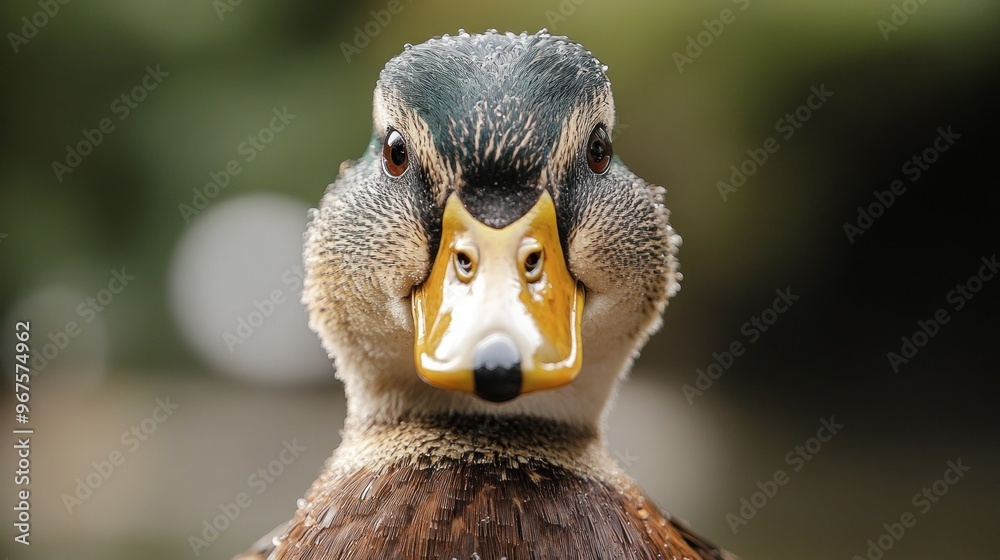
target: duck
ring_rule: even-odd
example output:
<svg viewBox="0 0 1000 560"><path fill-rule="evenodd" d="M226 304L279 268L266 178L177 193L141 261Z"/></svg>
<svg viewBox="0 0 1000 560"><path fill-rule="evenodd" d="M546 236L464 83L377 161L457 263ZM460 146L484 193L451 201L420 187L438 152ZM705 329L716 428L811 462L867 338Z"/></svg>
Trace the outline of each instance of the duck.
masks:
<svg viewBox="0 0 1000 560"><path fill-rule="evenodd" d="M615 109L606 67L579 43L546 32L513 34L493 31L445 35L406 47L381 70L373 95L373 133L363 157L344 162L311 216L304 242L305 277L302 301L344 387L348 406L340 443L290 519L236 558L245 560L328 559L734 559L653 503L607 452L605 422L618 388L645 342L662 324L662 314L682 279L677 256L681 240L670 224L664 189L635 176L614 152Z"/></svg>

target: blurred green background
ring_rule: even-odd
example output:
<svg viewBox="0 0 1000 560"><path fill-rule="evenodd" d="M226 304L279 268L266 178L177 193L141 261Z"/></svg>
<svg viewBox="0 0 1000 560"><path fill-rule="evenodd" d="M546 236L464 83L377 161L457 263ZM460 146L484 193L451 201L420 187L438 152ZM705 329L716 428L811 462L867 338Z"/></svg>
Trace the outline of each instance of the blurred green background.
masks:
<svg viewBox="0 0 1000 560"><path fill-rule="evenodd" d="M14 322L30 319L36 360L32 389L32 545L14 544L15 454L4 446L2 554L14 558L229 558L286 518L339 439L344 398L297 302L299 248L307 214L345 159L360 156L370 136L371 92L383 64L403 47L443 33L547 29L582 43L608 65L618 111L615 151L640 177L667 187L673 225L685 240L680 256L685 279L610 417L609 447L661 505L743 558L863 558L889 525L911 511L918 521L900 537L883 537L887 558L991 557L1000 460L993 378L997 372L999 281L986 281L972 299L952 293L998 251L997 118L1000 4L985 1L697 2L520 1L473 3L404 0L387 20L389 2L54 2L7 1L0 10L9 48L0 57L0 314L3 318L4 426L13 424ZM909 362L894 369L888 357L941 307L950 316ZM254 501L202 548L191 543L240 491L249 491ZM972 469L925 510L912 497L935 483L957 458ZM684 391L736 341L746 348L700 396ZM800 298L756 337L743 325L772 306L776 290L786 289ZM779 469L791 479L751 515L739 511ZM76 505L80 485L118 450L125 459ZM245 338L237 330L268 298L275 315ZM809 440L831 415L845 428L818 449ZM907 187L882 211L870 209L897 179ZM743 163L771 138L781 147L760 165ZM307 448L289 465L274 462L286 442ZM945 151L924 153L948 126L958 136ZM859 208L878 213L859 236L844 229L859 223ZM755 171L733 192L732 168L743 166ZM153 412L167 398L179 408L169 416ZM808 460L788 460L798 446L811 446ZM115 274L134 277L116 294ZM219 180L232 160L240 171ZM144 438L125 436L136 425Z"/></svg>

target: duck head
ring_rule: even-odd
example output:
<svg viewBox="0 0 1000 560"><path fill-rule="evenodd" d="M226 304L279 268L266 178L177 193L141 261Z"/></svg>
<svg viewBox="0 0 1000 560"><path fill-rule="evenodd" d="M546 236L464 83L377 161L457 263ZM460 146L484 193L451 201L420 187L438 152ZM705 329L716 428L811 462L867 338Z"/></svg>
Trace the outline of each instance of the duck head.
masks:
<svg viewBox="0 0 1000 560"><path fill-rule="evenodd" d="M578 44L546 34L490 34L446 36L409 48L386 64L374 91L372 139L363 157L346 163L312 215L305 246L306 281L304 295L312 326L337 364L349 401L348 422L392 420L423 414L524 414L595 425L638 350L657 327L668 298L680 288L675 254L681 240L670 227L661 189L632 174L613 152L614 106L609 82L599 61Z"/></svg>

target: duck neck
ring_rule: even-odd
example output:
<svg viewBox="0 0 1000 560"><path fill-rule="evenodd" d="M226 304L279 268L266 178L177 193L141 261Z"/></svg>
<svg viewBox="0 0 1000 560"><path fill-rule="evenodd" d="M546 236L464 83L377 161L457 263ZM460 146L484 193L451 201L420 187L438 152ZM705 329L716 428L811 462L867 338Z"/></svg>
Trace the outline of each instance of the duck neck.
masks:
<svg viewBox="0 0 1000 560"><path fill-rule="evenodd" d="M343 442L333 461L345 472L380 465L416 464L430 465L451 461L482 464L493 464L511 467L544 464L591 476L608 471L611 464L599 433L592 429L544 418L525 416L506 416L456 413L452 414L414 415L389 422L373 419L363 423L349 422L345 427ZM355 458L363 458L365 464L355 464Z"/></svg>
<svg viewBox="0 0 1000 560"><path fill-rule="evenodd" d="M419 422L452 428L454 419L475 418L477 423L489 418L491 424L520 428L535 424L545 427L548 433L567 439L603 441L604 415L612 400L618 376L606 372L620 370L620 364L606 364L597 359L586 365L576 380L566 386L551 390L531 392L504 403L488 402L470 393L441 390L422 381L413 366L411 356L387 368L376 370L366 361L353 362L357 369L344 369L349 365L341 360L339 377L344 381L348 407L345 430L348 434L361 433L367 430L406 423ZM442 425L439 419L448 419ZM549 426L558 427L548 431Z"/></svg>

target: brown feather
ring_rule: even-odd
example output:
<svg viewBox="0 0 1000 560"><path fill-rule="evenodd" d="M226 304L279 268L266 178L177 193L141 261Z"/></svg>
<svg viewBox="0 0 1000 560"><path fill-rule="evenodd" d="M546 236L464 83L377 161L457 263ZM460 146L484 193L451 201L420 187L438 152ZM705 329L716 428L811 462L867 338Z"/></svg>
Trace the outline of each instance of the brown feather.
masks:
<svg viewBox="0 0 1000 560"><path fill-rule="evenodd" d="M620 492L606 483L581 478L563 469L532 459L526 466L507 461L480 464L470 460L438 459L422 466L403 464L375 470L366 469L321 485L309 499L310 505L300 510L275 555L274 559L467 558L523 559L536 558L625 558L644 559L719 558L718 553L665 516L638 492Z"/></svg>
<svg viewBox="0 0 1000 560"><path fill-rule="evenodd" d="M454 419L431 424L396 426L425 450L410 457L397 457L386 463L374 456L374 464L349 472L339 473L331 466L315 484L273 552L265 550L243 558L348 560L381 558L426 559L480 559L599 558L689 560L723 558L722 553L656 508L628 478L617 472L596 472L591 476L562 463L571 448L553 443L551 461L544 454L524 455L523 442L529 447L559 432L580 444L580 452L588 447L585 439L572 435L572 428L526 419L486 420L478 434L463 433L481 419ZM382 445L399 438L369 434ZM441 439L434 445L424 434L436 431ZM479 448L474 446L488 439L495 443ZM492 437L502 429L504 437Z"/></svg>

